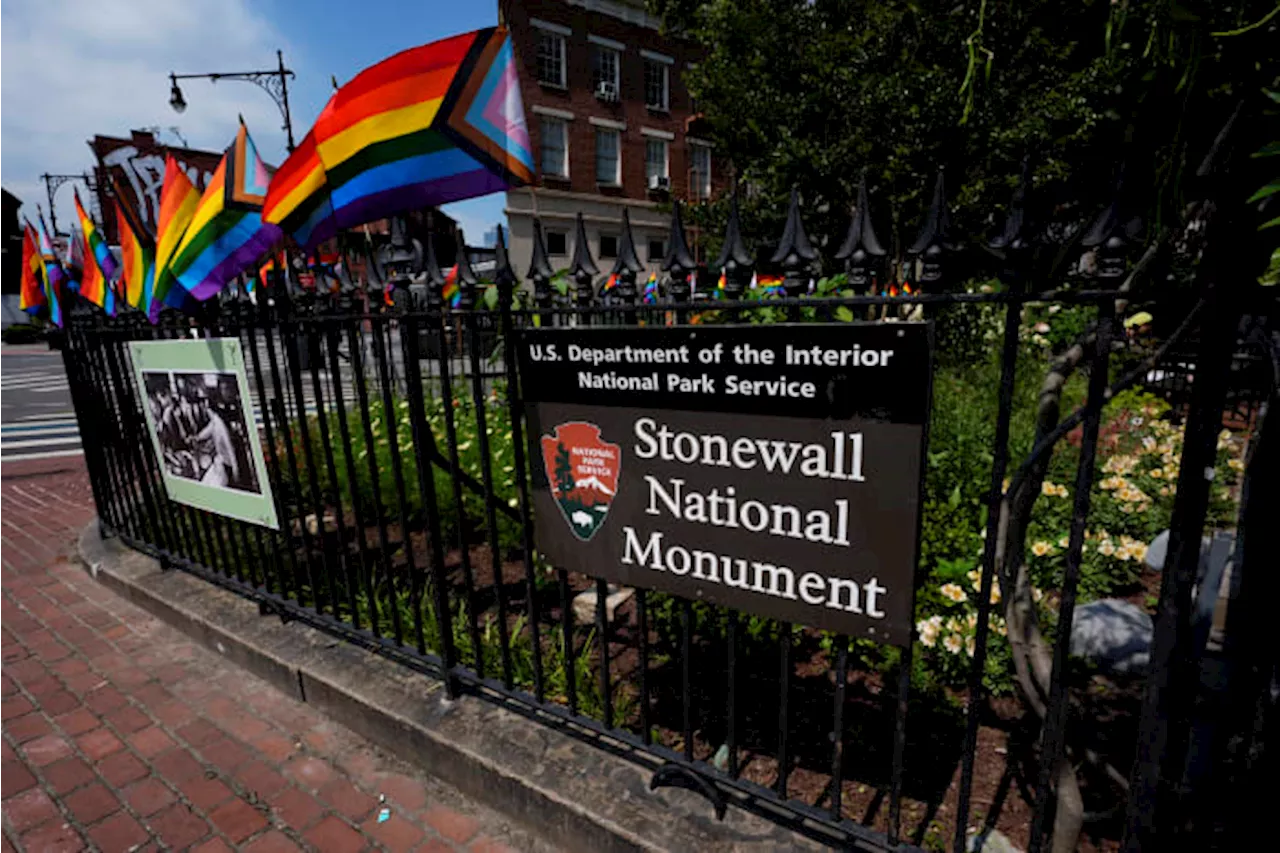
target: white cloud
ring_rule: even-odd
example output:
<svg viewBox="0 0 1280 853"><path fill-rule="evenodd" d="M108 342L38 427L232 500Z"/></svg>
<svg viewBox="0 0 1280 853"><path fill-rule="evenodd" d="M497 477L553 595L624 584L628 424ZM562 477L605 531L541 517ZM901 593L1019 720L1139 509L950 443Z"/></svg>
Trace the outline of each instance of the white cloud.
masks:
<svg viewBox="0 0 1280 853"><path fill-rule="evenodd" d="M272 67L278 47L291 59L290 43L252 6L250 0L5 0L0 15L0 175L6 188L24 200L23 214L34 219L36 203L46 204L42 172L76 174L92 169L94 159L86 142L96 134L128 137L130 129L177 126L192 147L221 151L233 138L238 115L243 115L265 159L278 163L284 159L284 138L279 111L267 95L246 82L189 80L182 85L189 108L180 116L169 107L169 74L238 71ZM64 225L72 220L71 190L63 189L58 196L58 215ZM162 129L164 141L176 144L178 140Z"/></svg>

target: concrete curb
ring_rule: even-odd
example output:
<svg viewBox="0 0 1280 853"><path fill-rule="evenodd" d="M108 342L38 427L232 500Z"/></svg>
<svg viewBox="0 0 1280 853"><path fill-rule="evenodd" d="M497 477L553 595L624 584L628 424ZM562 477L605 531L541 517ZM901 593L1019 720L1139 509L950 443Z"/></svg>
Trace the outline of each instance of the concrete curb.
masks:
<svg viewBox="0 0 1280 853"><path fill-rule="evenodd" d="M96 519L80 534L79 553L91 576L117 593L299 701L308 702L338 722L504 814L562 849L584 853L648 851L734 851L750 849L822 849L816 842L740 809L730 809L723 822L716 821L709 803L697 795L673 787L649 792L650 770L472 695L449 701L439 681L305 625L261 616L253 602L187 573L161 570L159 563L114 539L102 540Z"/></svg>

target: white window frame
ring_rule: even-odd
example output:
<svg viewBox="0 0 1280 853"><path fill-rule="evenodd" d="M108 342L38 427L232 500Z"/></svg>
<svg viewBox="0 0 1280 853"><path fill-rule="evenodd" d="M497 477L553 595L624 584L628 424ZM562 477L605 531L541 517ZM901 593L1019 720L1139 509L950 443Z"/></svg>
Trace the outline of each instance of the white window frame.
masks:
<svg viewBox="0 0 1280 853"><path fill-rule="evenodd" d="M596 167L596 183L601 186L616 187L621 185L622 136L620 131L615 128L595 125L596 143L595 151ZM611 136L614 141L614 174L610 180L600 174L600 142L603 136Z"/></svg>
<svg viewBox="0 0 1280 853"><path fill-rule="evenodd" d="M542 113L540 117L540 144L539 161L540 173L543 177L547 177L565 180L569 179L569 145L568 120L560 116L555 116ZM559 172L550 172L546 170L546 157L548 133L548 127L555 127L558 126L561 136L562 146L563 170Z"/></svg>
<svg viewBox="0 0 1280 853"><path fill-rule="evenodd" d="M644 60L644 90L643 94L646 108L655 111L670 112L670 73L672 61L667 57L644 50L640 52ZM649 70L651 66L662 70L662 103L651 103L649 97Z"/></svg>
<svg viewBox="0 0 1280 853"><path fill-rule="evenodd" d="M538 43L535 48L535 77L541 85L562 89L567 89L568 85L567 74L567 38L572 32L570 28L537 19L531 19L531 23L538 31ZM559 80L555 81L542 79L542 59L543 39L551 39L559 44Z"/></svg>
<svg viewBox="0 0 1280 853"><path fill-rule="evenodd" d="M613 72L612 79L607 81L612 83L617 98L621 100L621 69L622 55L625 50L625 44L591 34L588 34L588 41L592 47L592 85L594 94L603 78L598 78L598 57L607 52L613 55Z"/></svg>
<svg viewBox="0 0 1280 853"><path fill-rule="evenodd" d="M688 144L690 161L690 199L705 200L710 199L712 184L712 146L708 142L701 140L687 139ZM696 159L695 152L701 152L706 158L706 170L704 175L696 169Z"/></svg>
<svg viewBox="0 0 1280 853"><path fill-rule="evenodd" d="M664 137L653 134L644 134L645 142L645 180L647 188L651 178L655 176L650 170L651 160L649 154L651 145L662 145L663 157L662 172L656 176L670 179L670 141Z"/></svg>

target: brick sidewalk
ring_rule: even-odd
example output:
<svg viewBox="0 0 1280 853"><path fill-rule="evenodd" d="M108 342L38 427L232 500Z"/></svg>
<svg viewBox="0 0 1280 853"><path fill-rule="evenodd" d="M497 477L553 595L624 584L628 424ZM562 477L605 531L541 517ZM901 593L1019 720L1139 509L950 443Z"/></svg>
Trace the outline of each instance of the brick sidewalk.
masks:
<svg viewBox="0 0 1280 853"><path fill-rule="evenodd" d="M73 558L75 538L94 513L86 476L78 463L57 473L38 474L5 466L2 484L3 624L3 851L56 851L92 848L108 851L175 849L276 851L314 849L344 853L370 849L444 851L546 850L545 845L508 826L501 817L381 752L372 744L216 656L94 582Z"/></svg>

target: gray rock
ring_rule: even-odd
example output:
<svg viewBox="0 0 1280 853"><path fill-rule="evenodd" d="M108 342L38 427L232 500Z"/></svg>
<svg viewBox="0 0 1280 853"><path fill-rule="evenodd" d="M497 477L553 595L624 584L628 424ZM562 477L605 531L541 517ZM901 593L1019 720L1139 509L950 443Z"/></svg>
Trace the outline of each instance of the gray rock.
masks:
<svg viewBox="0 0 1280 853"><path fill-rule="evenodd" d="M579 625L595 625L597 602L596 589L593 587L576 595L573 601L574 616ZM611 584L607 586L608 592L605 600L606 616L607 621L611 623L616 619L616 610L634 595L634 589Z"/></svg>
<svg viewBox="0 0 1280 853"><path fill-rule="evenodd" d="M1102 599L1079 606L1074 612L1069 652L1073 655L1091 661L1105 672L1126 675L1135 675L1145 672L1149 664L1154 627L1152 618L1138 606L1120 599Z"/></svg>

